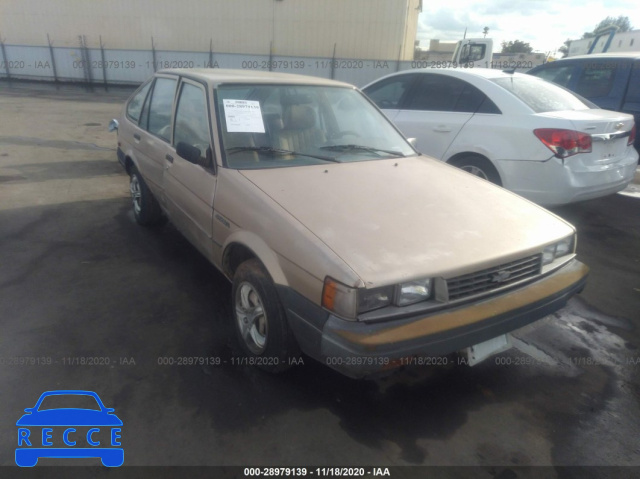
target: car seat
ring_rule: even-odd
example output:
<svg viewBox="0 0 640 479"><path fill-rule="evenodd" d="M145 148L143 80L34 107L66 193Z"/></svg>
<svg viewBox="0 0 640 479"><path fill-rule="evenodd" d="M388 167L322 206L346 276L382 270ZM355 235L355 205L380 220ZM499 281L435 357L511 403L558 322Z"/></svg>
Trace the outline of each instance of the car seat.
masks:
<svg viewBox="0 0 640 479"><path fill-rule="evenodd" d="M314 110L311 106L303 104L292 104L285 107L283 115L283 128L276 133L274 140L274 146L284 149L302 152L308 151L318 145L323 144L326 140L324 132L320 129L316 127L316 114Z"/></svg>

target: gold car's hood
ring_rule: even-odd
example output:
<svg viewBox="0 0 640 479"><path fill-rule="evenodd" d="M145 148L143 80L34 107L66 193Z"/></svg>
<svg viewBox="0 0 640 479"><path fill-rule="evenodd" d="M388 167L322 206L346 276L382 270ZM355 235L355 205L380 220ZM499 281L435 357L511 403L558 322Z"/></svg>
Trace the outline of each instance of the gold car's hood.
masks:
<svg viewBox="0 0 640 479"><path fill-rule="evenodd" d="M269 196L334 251L362 280L368 288L426 276L452 277L540 252L543 247L573 233L573 227L545 210L507 191L469 174L427 157L417 157L310 166L240 171L243 175ZM327 272L311 271L316 277Z"/></svg>

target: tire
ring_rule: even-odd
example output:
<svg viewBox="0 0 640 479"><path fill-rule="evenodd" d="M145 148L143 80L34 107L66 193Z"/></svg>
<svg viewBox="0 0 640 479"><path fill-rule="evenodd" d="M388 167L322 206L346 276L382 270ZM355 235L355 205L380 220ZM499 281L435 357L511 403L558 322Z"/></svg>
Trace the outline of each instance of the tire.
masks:
<svg viewBox="0 0 640 479"><path fill-rule="evenodd" d="M16 449L15 454L15 461L18 466L23 467L32 467L36 466L39 458L37 454L32 451L30 451L26 448L22 449Z"/></svg>
<svg viewBox="0 0 640 479"><path fill-rule="evenodd" d="M137 169L132 167L130 177L130 190L134 215L137 223L144 226L152 226L160 223L164 220L160 206L141 176Z"/></svg>
<svg viewBox="0 0 640 479"><path fill-rule="evenodd" d="M120 467L124 462L124 452L121 448L120 450L115 449L113 450L103 450L101 457L101 461L104 467Z"/></svg>
<svg viewBox="0 0 640 479"><path fill-rule="evenodd" d="M500 186L502 186L501 178L497 170L490 161L482 157L474 155L466 155L448 162L453 166L455 166L473 175L489 181Z"/></svg>
<svg viewBox="0 0 640 479"><path fill-rule="evenodd" d="M276 289L270 277L260 262L256 259L251 259L242 263L235 272L232 289L233 323L240 346L248 359L246 364L255 365L264 370L273 373L281 372L291 367L290 360L300 353L295 339L288 325L284 310L279 300Z"/></svg>

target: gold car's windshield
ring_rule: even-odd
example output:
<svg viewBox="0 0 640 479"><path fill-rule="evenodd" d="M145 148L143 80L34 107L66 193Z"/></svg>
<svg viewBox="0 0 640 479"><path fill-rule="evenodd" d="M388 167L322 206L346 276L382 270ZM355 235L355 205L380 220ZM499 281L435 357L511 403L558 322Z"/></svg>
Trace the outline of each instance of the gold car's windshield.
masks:
<svg viewBox="0 0 640 479"><path fill-rule="evenodd" d="M217 111L221 132L225 166L236 169L253 169L310 165L332 162L346 162L410 156L416 155L415 151L380 112L358 91L350 88L306 85L243 85L222 85L216 91Z"/></svg>

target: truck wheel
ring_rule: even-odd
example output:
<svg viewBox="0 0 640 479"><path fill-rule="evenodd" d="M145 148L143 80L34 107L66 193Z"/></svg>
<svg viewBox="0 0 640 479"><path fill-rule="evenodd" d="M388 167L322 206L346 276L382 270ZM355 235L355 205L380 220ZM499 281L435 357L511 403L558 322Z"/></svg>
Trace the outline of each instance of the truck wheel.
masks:
<svg viewBox="0 0 640 479"><path fill-rule="evenodd" d="M256 259L251 259L242 263L236 271L233 280L232 293L234 316L234 328L241 346L248 359L247 364L255 365L268 372L282 372L291 366L290 359L300 352L294 337L288 325L284 310L279 300L276 289L270 277L260 262Z"/></svg>
<svg viewBox="0 0 640 479"><path fill-rule="evenodd" d="M162 222L163 218L161 209L157 201L151 192L140 174L135 167L132 167L130 177L130 190L135 218L138 224L145 226L150 226Z"/></svg>
<svg viewBox="0 0 640 479"><path fill-rule="evenodd" d="M482 157L474 155L466 155L448 162L453 166L455 166L474 175L489 181L502 187L500 176L497 170L490 161Z"/></svg>

